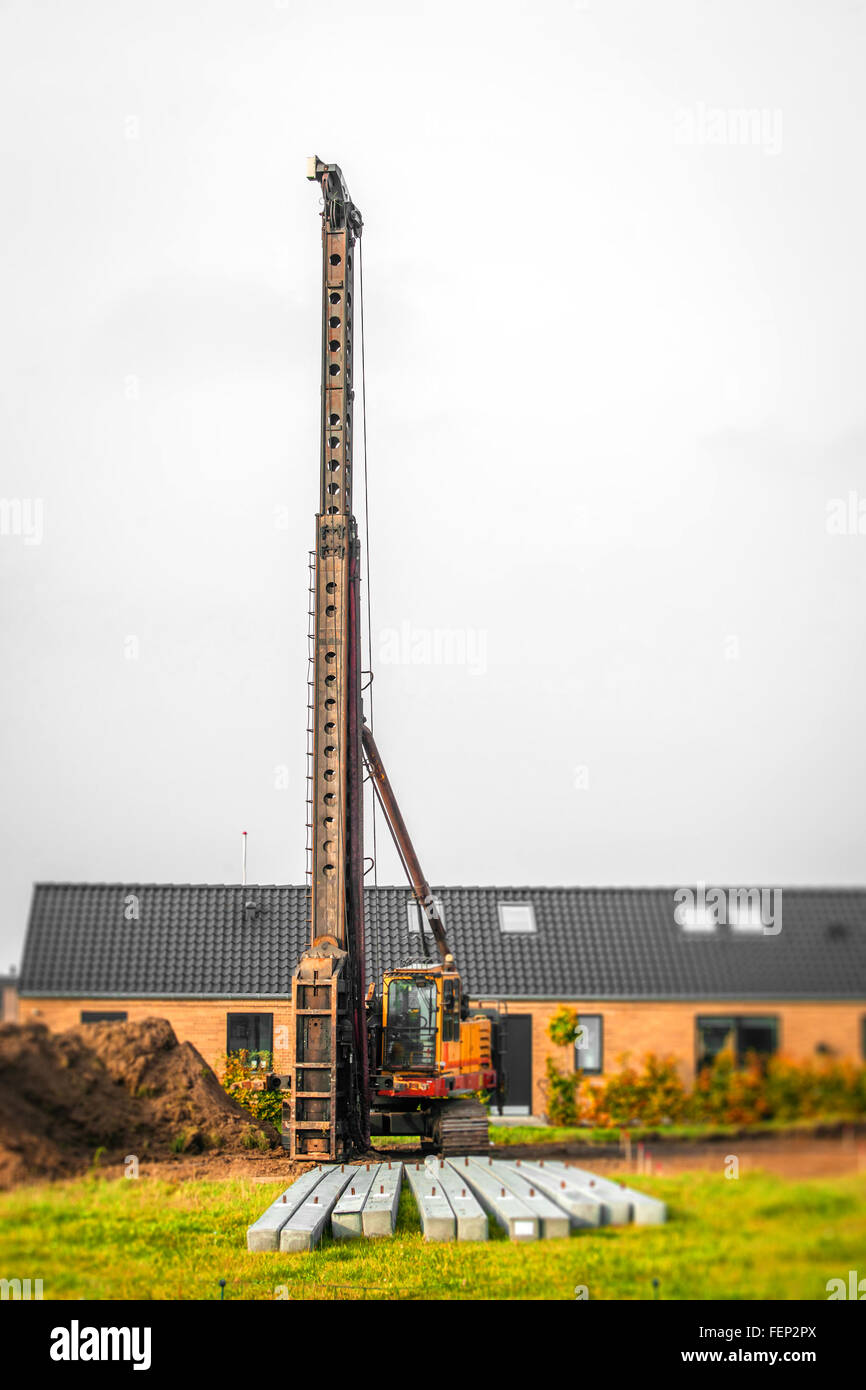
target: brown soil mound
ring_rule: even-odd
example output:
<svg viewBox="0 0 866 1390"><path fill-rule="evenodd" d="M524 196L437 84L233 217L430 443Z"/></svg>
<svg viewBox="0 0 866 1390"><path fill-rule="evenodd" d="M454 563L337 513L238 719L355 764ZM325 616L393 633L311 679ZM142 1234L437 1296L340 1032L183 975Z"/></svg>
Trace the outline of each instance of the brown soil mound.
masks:
<svg viewBox="0 0 866 1390"><path fill-rule="evenodd" d="M135 1023L106 1023L74 1028L62 1034L52 1033L42 1024L0 1024L0 1188L30 1180L65 1176L82 1170L99 1158L108 1163L134 1154L141 1160L213 1149L229 1153L276 1147L280 1138L273 1126L256 1120L226 1094L214 1073L191 1043L180 1044L167 1020L154 1018Z"/></svg>

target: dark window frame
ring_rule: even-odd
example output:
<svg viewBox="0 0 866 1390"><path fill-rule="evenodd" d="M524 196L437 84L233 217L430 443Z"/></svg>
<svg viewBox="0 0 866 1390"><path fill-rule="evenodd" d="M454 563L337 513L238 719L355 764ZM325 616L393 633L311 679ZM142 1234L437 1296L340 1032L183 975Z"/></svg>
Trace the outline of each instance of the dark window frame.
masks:
<svg viewBox="0 0 866 1390"><path fill-rule="evenodd" d="M574 1062L575 1070L580 1070L585 1075L602 1075L604 1070L604 1016L600 1014L577 1014L577 1027L590 1020L598 1021L598 1067L591 1067L581 1064L579 1060L579 1050L576 1040L574 1046Z"/></svg>
<svg viewBox="0 0 866 1390"><path fill-rule="evenodd" d="M774 1056L779 1050L780 1042L780 1016L776 1014L722 1014L700 1014L695 1016L695 1064L697 1072L711 1064L718 1052L709 1056L702 1044L701 1033L702 1026L716 1024L729 1023L734 1033L734 1051L737 1065L741 1067L747 1053L757 1051L752 1047L742 1047L742 1030L744 1026L759 1024L771 1025L774 1036L773 1046L769 1052L757 1053L762 1057Z"/></svg>
<svg viewBox="0 0 866 1390"><path fill-rule="evenodd" d="M80 1016L80 1022L82 1025L87 1024L92 1024L104 1022L124 1022L128 1021L128 1015L126 1011L81 1011Z"/></svg>
<svg viewBox="0 0 866 1390"><path fill-rule="evenodd" d="M273 1012L258 1011L248 1013L226 1012L226 1054L234 1054L246 1050L249 1054L250 1069L258 1071L261 1054L267 1054L267 1064L263 1069L267 1069L273 1065ZM232 1025L237 1020L255 1020L255 1034L257 1047L232 1047ZM262 1024L267 1020L267 1035L269 1039L268 1045L263 1047L261 1038Z"/></svg>

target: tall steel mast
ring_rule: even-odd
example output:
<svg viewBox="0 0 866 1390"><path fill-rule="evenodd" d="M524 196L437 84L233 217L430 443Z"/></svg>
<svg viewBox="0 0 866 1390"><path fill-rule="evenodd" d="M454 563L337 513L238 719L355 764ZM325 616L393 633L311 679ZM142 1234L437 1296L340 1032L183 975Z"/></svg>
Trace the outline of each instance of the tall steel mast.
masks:
<svg viewBox="0 0 866 1390"><path fill-rule="evenodd" d="M312 709L313 755L310 818L313 827L309 946L292 979L293 1035L290 1046L292 1098L284 1108L283 1132L292 1155L337 1159L370 1142L364 979L362 754L361 743L360 545L352 509L353 319L353 249L363 227L360 213L352 202L340 168L312 158L306 174L322 188L322 354L320 496L316 527Z"/></svg>

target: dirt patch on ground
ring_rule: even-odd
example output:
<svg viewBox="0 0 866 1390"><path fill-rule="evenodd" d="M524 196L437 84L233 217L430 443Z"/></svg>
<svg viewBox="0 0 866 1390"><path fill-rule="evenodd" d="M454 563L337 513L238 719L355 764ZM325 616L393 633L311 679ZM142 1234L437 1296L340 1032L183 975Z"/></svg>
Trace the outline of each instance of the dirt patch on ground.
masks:
<svg viewBox="0 0 866 1390"><path fill-rule="evenodd" d="M0 1188L28 1181L69 1176L97 1162L108 1166L134 1154L141 1164L178 1155L201 1153L235 1155L277 1149L280 1137L272 1125L256 1120L226 1094L213 1071L190 1043L180 1043L167 1021L155 1018L133 1023L102 1023L53 1034L43 1024L0 1024Z"/></svg>
<svg viewBox="0 0 866 1390"><path fill-rule="evenodd" d="M630 1160L622 1150L612 1148L587 1152L587 1147L550 1144L492 1147L489 1155L497 1159L536 1161L541 1158L566 1160L600 1174L631 1175L637 1187L642 1174L669 1176L688 1170L730 1171L729 1157L736 1156L740 1174L759 1169L790 1179L825 1178L866 1171L866 1142L851 1134L835 1138L783 1138L721 1145L667 1141L662 1152L649 1146L640 1159L634 1150ZM174 1154L140 1164L140 1175L177 1181L242 1179L254 1183L287 1185L313 1164L290 1160L283 1150L269 1152ZM386 1161L423 1162L431 1150L404 1146L382 1149L352 1160L353 1165ZM107 1177L122 1177L122 1164L103 1169Z"/></svg>

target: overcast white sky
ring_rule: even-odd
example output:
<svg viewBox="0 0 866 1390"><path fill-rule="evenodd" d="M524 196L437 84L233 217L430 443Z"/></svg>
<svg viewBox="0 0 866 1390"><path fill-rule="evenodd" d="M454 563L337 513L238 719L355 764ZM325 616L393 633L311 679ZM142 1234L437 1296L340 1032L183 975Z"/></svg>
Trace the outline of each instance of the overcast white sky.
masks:
<svg viewBox="0 0 866 1390"><path fill-rule="evenodd" d="M317 498L320 245L317 190L303 179L307 154L339 161L364 218L376 732L430 880L440 883L863 883L866 517L866 408L865 4L852 1L439 0L412 4L307 0L5 1L0 4L2 495L8 505L0 539L4 684L0 969L18 958L33 880L237 882L242 828L255 881L303 878L307 562ZM383 852L380 881L398 881L394 861Z"/></svg>

